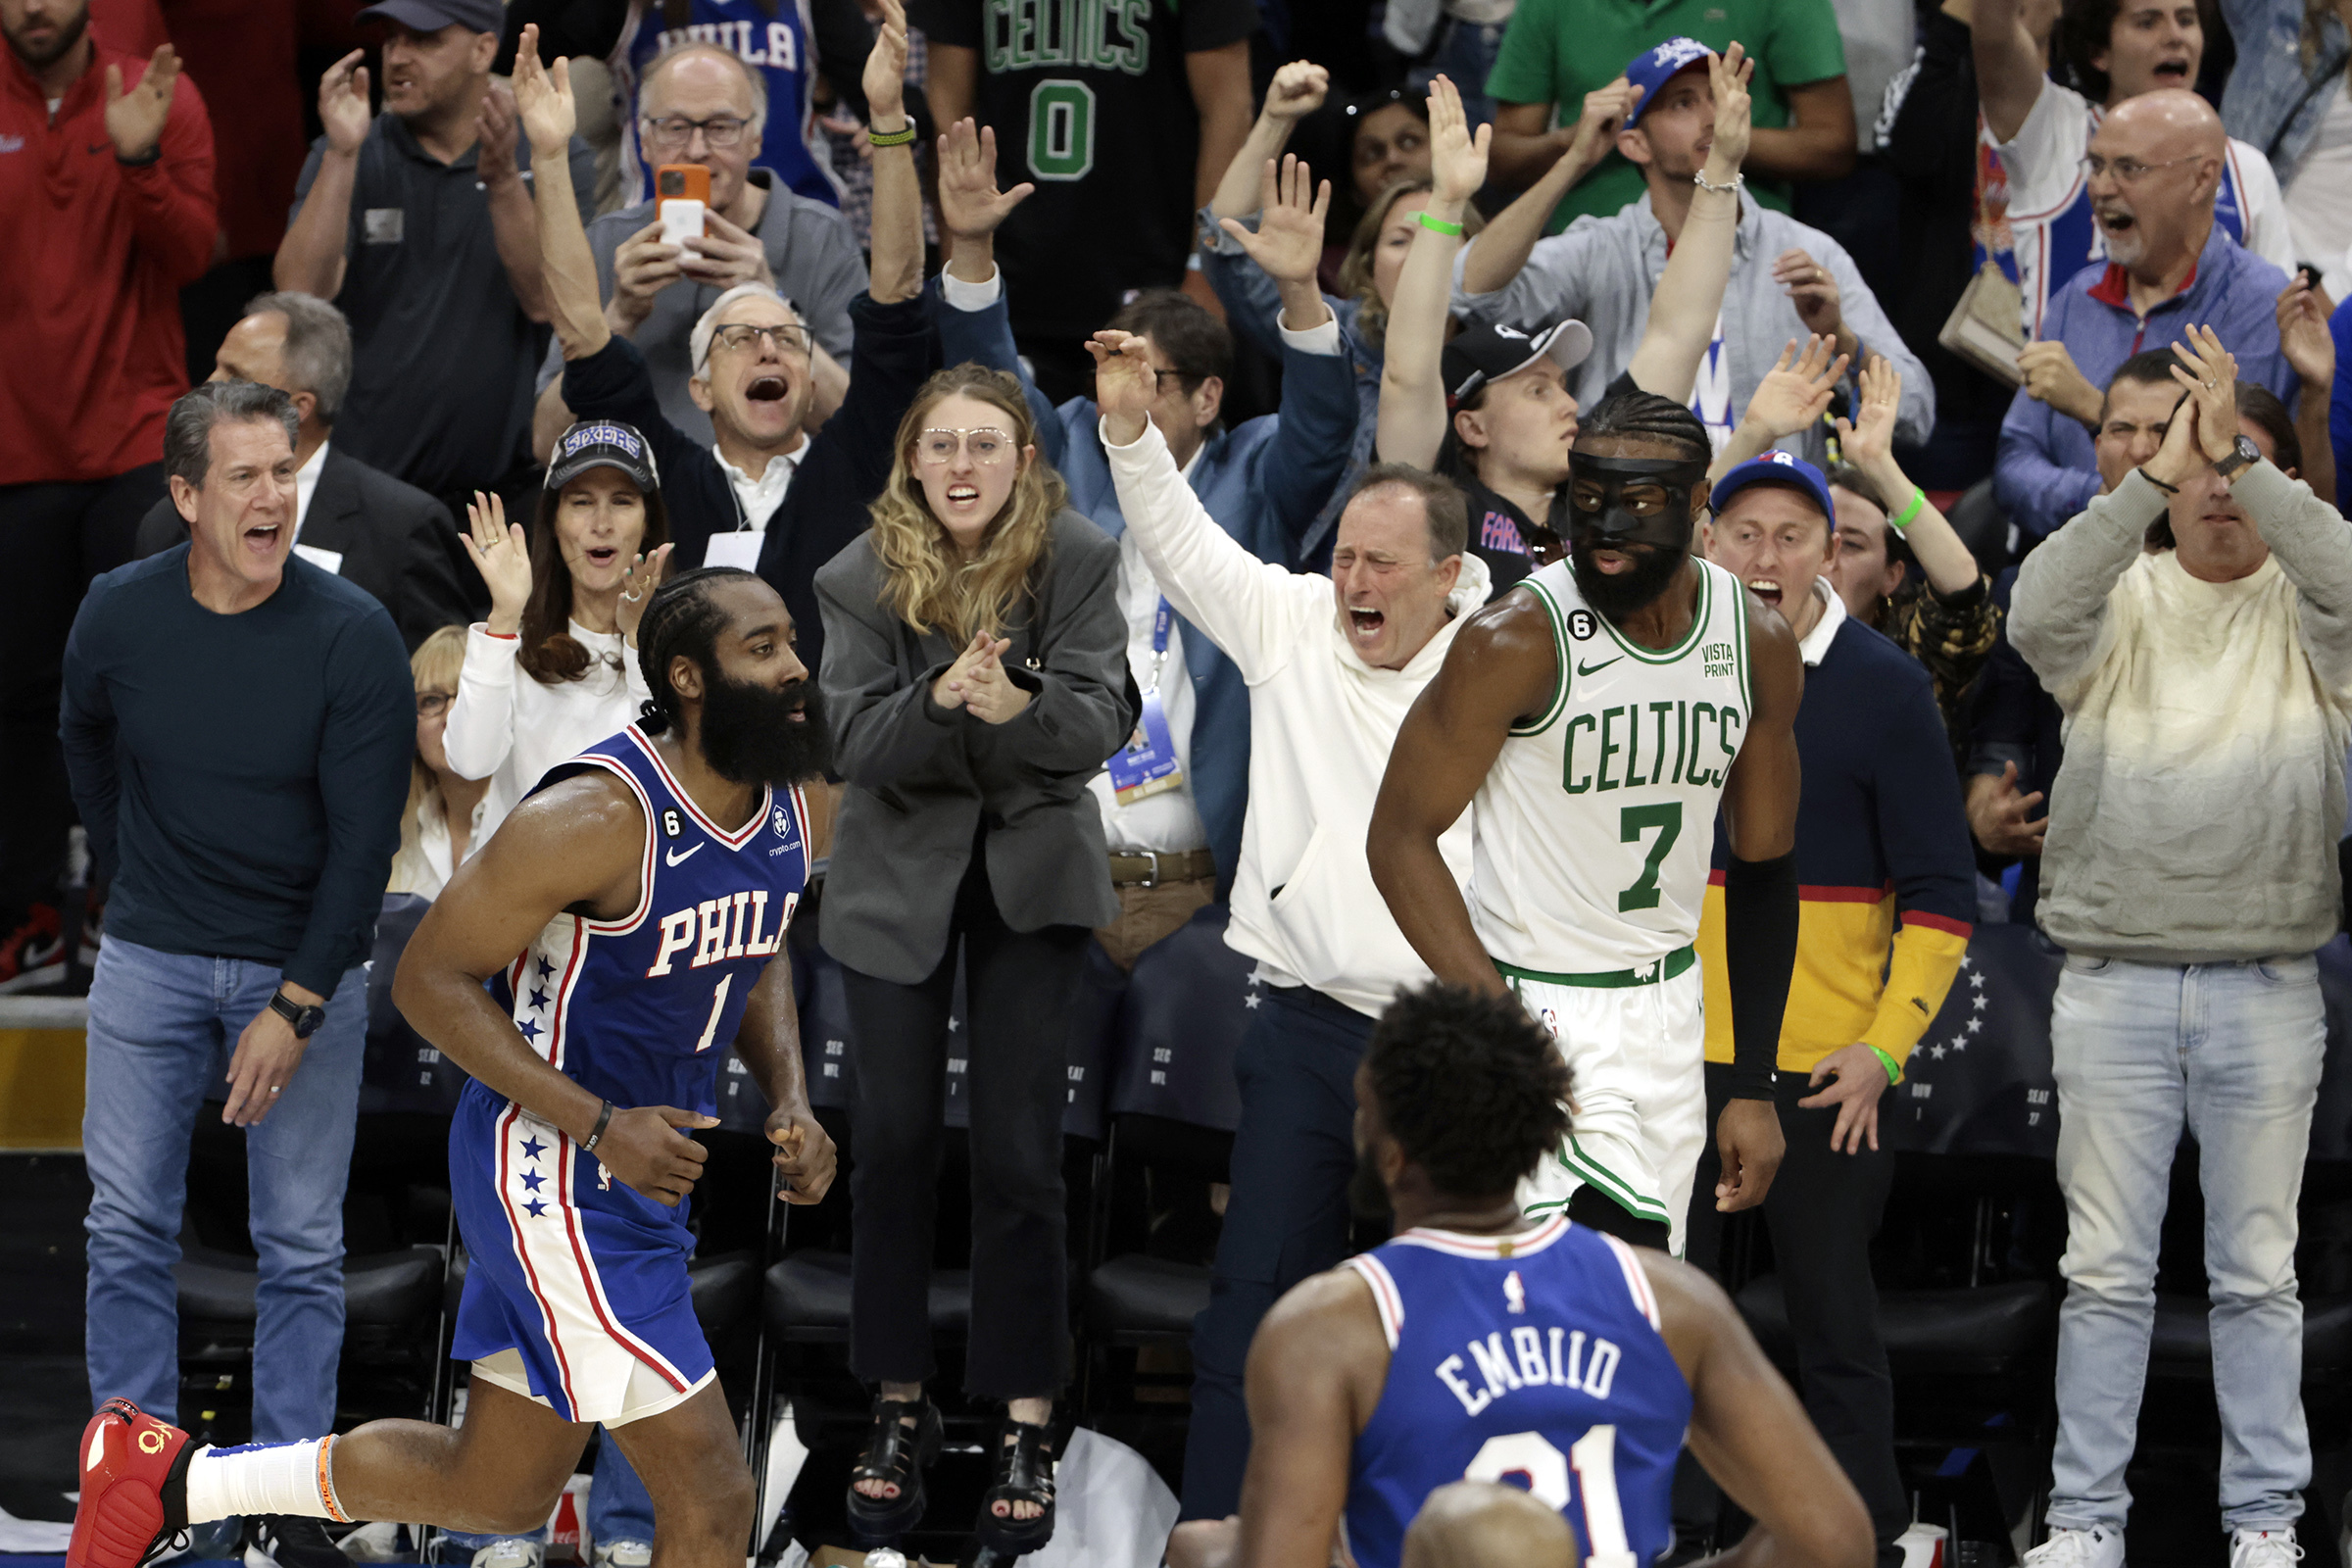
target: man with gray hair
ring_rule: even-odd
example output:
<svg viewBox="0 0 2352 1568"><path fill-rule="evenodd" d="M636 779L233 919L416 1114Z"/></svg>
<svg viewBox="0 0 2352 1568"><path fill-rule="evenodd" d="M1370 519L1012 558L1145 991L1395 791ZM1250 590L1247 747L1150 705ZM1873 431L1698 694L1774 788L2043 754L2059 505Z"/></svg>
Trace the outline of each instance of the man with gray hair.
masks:
<svg viewBox="0 0 2352 1568"><path fill-rule="evenodd" d="M293 551L309 563L360 586L385 607L412 651L437 628L473 619L452 548L456 528L448 510L430 496L363 463L330 442L352 370L353 348L349 325L336 307L305 294L272 292L255 297L223 341L209 382L254 382L286 393L299 419L294 447ZM149 511L138 530L135 555L143 560L187 538L189 525L168 498Z"/></svg>
<svg viewBox="0 0 2352 1568"><path fill-rule="evenodd" d="M699 443L714 439L710 416L688 396L687 381L700 359L689 354L690 329L723 292L742 284L762 283L793 303L811 337L813 416L818 422L838 407L847 388L851 303L864 288L864 266L857 238L836 207L796 193L767 169L750 167L760 146L768 100L762 74L726 47L699 42L672 47L649 67L640 89L638 135L649 156L661 164L697 164L710 172L710 189L703 235L679 245L665 244L654 200L598 218L586 227L608 327L636 344L652 372L663 416ZM562 351L552 345L540 372L532 440L542 462L573 416L562 400Z"/></svg>
<svg viewBox="0 0 2352 1568"><path fill-rule="evenodd" d="M191 1128L203 1102L226 1086L221 1120L246 1131L252 1238L260 1256L252 1431L257 1442L289 1440L332 1426L344 1315L342 1200L353 1142L367 1017L365 960L397 840L415 736L413 678L389 613L358 587L292 556L299 415L285 392L242 381L213 381L178 398L166 416L163 459L173 504L189 527L185 543L97 577L76 614L65 656L61 741L98 876L113 884L91 989L83 1137L90 1182L85 1348L94 1400L122 1392L160 1412L177 1408L175 1281ZM333 1568L340 1558L314 1520L259 1519L260 1550L283 1568Z"/></svg>

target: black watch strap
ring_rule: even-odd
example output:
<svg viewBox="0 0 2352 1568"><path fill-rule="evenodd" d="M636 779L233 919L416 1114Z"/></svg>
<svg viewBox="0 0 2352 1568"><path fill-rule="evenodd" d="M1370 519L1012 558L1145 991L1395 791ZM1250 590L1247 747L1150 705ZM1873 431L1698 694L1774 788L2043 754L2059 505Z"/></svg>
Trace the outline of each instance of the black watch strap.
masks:
<svg viewBox="0 0 2352 1568"><path fill-rule="evenodd" d="M2215 465L2216 471L2227 480L2261 461L2261 453L2251 440L2241 433L2236 437L2232 452Z"/></svg>
<svg viewBox="0 0 2352 1568"><path fill-rule="evenodd" d="M324 1020L325 1012L323 1005L298 1004L281 991L272 993L269 1004L270 1008L287 1021L297 1039L308 1040Z"/></svg>

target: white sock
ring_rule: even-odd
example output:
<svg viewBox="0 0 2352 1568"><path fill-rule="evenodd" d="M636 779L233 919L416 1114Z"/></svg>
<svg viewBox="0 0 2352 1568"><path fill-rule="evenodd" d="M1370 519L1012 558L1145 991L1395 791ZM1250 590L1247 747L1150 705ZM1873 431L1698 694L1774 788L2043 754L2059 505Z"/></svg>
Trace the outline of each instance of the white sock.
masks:
<svg viewBox="0 0 2352 1568"><path fill-rule="evenodd" d="M191 1524L243 1515L292 1515L349 1522L334 1494L330 1471L333 1437L292 1443L200 1449L192 1455L185 1476L187 1519Z"/></svg>

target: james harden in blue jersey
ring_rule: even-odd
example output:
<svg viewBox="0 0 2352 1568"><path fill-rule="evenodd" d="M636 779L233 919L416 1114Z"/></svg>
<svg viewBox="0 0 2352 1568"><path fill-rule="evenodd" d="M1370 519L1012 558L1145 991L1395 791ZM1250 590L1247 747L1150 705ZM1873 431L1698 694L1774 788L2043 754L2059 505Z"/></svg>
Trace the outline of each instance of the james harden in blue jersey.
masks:
<svg viewBox="0 0 2352 1568"><path fill-rule="evenodd" d="M1719 1562L1870 1568L1875 1550L1869 1519L1854 1490L1720 1289L1696 1269L1559 1217L1529 1221L1515 1202L1516 1184L1566 1135L1567 1068L1547 1033L1515 1000L1438 985L1401 995L1381 1018L1356 1076L1359 1208L1393 1212L1396 1240L1293 1289L1263 1320L1246 1374L1253 1440L1238 1519L1181 1526L1167 1555L1174 1568L1324 1568L1338 1536L1359 1568L1399 1568L1408 1528L1433 1491L1461 1480L1516 1485L1567 1517L1593 1568L1645 1568L1672 1544L1668 1494L1684 1440L1757 1526Z"/></svg>
<svg viewBox="0 0 2352 1568"><path fill-rule="evenodd" d="M423 1519L461 1530L514 1533L544 1522L594 1427L608 1425L654 1498L657 1558L676 1568L739 1566L753 1521L755 1488L689 1298L683 1201L702 1173L705 1152L686 1132L714 1124L714 1076L732 1048L776 1107L766 1123L790 1201L816 1202L834 1178L835 1150L808 1109L785 932L811 863L799 783L822 771L827 747L814 683L794 651L792 620L776 591L751 573L719 567L687 573L654 592L638 633L651 703L642 720L554 771L453 878L409 943L393 998L417 1030L472 1076L451 1134L452 1194L472 1263L459 1314L457 1352L475 1363L463 1430L412 1421L375 1421L340 1437L223 1450L192 1448L185 1434L113 1399L85 1431L73 1568L135 1568L158 1534L235 1514Z"/></svg>

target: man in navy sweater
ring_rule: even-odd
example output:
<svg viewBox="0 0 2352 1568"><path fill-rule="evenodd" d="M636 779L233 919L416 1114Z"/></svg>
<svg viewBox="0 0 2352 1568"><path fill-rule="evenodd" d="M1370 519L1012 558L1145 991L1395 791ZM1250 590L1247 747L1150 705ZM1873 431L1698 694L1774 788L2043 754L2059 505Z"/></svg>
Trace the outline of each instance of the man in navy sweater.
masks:
<svg viewBox="0 0 2352 1568"><path fill-rule="evenodd" d="M66 652L61 733L73 789L101 878L112 882L106 931L90 988L84 1149L94 1194L89 1217L86 1357L94 1398L124 1394L169 1421L179 1390L174 1277L191 1129L200 1104L226 1079L225 1122L246 1129L252 1236L261 1259L252 1433L258 1442L288 1441L331 1428L344 1316L342 1200L353 1141L368 1010L363 970L399 831L415 739L415 693L403 643L386 610L365 590L292 556L297 415L283 391L233 380L202 384L172 404L164 432L165 472L189 541L97 578L78 611ZM284 1568L332 1568L338 1557L315 1520L263 1521L263 1548Z"/></svg>

